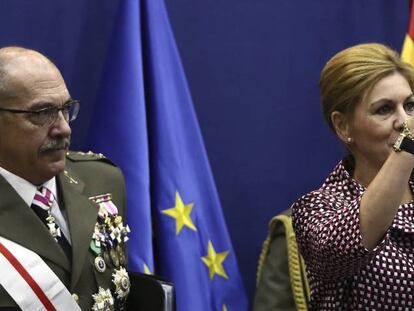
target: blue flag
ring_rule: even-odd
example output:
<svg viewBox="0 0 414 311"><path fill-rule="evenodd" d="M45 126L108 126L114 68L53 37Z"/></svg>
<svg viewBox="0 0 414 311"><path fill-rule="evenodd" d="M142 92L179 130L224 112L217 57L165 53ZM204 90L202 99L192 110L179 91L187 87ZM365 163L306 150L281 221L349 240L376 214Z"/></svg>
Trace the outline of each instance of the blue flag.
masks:
<svg viewBox="0 0 414 311"><path fill-rule="evenodd" d="M248 309L248 303L237 266L237 261L228 233L184 74L171 29L163 0L122 0L113 40L109 50L108 59L92 125L90 148L103 153L120 165L126 177L128 204L128 222L133 233L129 245L130 270L143 271L143 267L175 283L177 298L177 310L182 311L242 311ZM153 238L154 252L151 244Z"/></svg>
<svg viewBox="0 0 414 311"><path fill-rule="evenodd" d="M129 256L129 269L138 272L154 271L153 259L150 190L147 119L144 83L144 63L142 45L140 17L140 1L126 1L122 0L118 18L116 22L103 73L100 89L91 122L89 137L86 149L103 153L119 165L123 172L126 180L127 194L127 219L129 226L133 229L129 236L128 246Z"/></svg>

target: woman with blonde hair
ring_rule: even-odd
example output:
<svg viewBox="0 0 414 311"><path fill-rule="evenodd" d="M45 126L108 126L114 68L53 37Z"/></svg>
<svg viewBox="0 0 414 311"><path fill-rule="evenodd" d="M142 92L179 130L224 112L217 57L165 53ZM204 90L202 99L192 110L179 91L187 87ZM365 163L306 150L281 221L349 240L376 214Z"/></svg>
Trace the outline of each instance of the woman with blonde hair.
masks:
<svg viewBox="0 0 414 311"><path fill-rule="evenodd" d="M414 72L410 65L401 61L397 53L384 45L372 43L353 46L338 53L327 63L321 74L320 84L323 113L328 124L350 152L335 168L319 189L305 195L292 205L292 219L299 248L305 260L311 291L310 310L414 310L414 181L411 175L414 167Z"/></svg>

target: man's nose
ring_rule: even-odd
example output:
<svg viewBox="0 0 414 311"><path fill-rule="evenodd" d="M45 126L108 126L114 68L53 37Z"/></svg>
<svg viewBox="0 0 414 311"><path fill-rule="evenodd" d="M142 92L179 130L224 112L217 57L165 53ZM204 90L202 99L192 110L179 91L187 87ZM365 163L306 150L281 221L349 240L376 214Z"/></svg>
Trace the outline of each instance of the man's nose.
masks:
<svg viewBox="0 0 414 311"><path fill-rule="evenodd" d="M66 119L62 111L59 111L57 117L55 121L52 125L51 128L51 132L52 136L56 136L69 137L71 134L71 129L69 125L69 123Z"/></svg>

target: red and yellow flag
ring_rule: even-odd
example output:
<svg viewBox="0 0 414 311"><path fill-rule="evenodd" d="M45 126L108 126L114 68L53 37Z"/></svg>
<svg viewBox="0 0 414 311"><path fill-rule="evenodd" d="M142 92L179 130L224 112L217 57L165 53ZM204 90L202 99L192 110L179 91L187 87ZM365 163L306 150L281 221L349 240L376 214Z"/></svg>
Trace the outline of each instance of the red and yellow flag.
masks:
<svg viewBox="0 0 414 311"><path fill-rule="evenodd" d="M413 4L414 0L411 0L410 7L410 16L408 30L406 35L405 38L401 55L402 60L409 63L413 66L414 66L414 6Z"/></svg>

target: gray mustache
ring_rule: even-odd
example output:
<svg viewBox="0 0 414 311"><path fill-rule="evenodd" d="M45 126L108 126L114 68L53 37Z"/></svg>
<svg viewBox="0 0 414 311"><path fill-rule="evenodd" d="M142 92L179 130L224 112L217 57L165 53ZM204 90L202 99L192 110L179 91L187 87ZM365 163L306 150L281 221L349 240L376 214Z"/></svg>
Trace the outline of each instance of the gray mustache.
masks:
<svg viewBox="0 0 414 311"><path fill-rule="evenodd" d="M62 138L64 139L58 139L52 140L41 146L39 151L42 152L53 150L68 149L70 144L70 139L66 138Z"/></svg>

